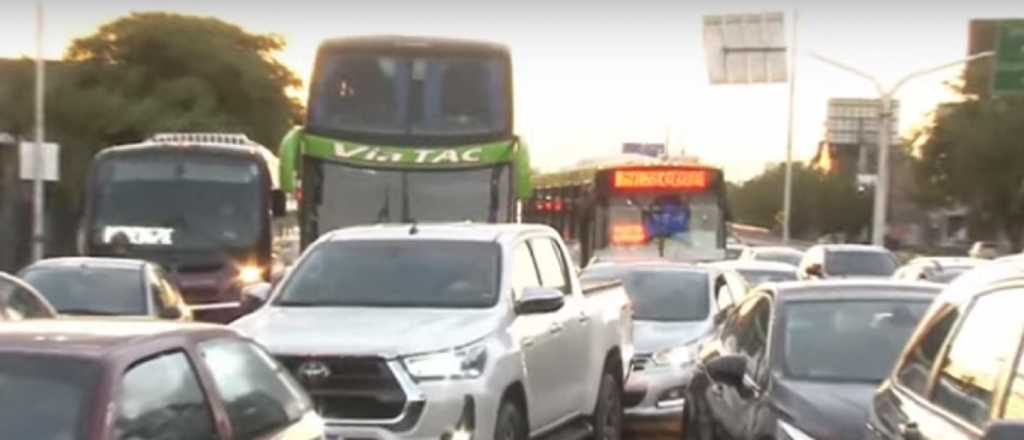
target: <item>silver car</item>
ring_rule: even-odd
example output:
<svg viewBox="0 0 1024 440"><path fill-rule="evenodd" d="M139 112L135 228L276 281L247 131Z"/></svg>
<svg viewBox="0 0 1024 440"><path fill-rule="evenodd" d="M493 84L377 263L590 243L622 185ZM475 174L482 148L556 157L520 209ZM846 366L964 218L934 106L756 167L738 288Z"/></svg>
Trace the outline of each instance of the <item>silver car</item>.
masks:
<svg viewBox="0 0 1024 440"><path fill-rule="evenodd" d="M672 263L651 262L600 266L587 269L581 276L584 281L608 280L617 279L623 282L634 306L634 345L636 352L631 366L632 372L626 385L624 401L626 417L646 421L678 420L685 406L684 391L694 373L695 362L701 343L712 335L719 321L740 297L741 291L734 298L728 281L722 272L712 267Z"/></svg>

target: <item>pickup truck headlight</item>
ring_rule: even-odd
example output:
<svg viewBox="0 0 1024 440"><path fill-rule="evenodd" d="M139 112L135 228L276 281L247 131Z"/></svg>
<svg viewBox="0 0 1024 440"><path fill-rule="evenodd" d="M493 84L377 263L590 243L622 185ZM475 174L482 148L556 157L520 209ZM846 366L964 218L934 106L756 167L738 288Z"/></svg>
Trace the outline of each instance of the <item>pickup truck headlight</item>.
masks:
<svg viewBox="0 0 1024 440"><path fill-rule="evenodd" d="M474 344L450 350L406 357L402 361L406 369L413 378L419 381L454 379L474 379L479 377L483 374L487 358L486 347L482 344Z"/></svg>
<svg viewBox="0 0 1024 440"><path fill-rule="evenodd" d="M777 422L776 434L775 438L778 440L815 440L815 438L789 423L781 420Z"/></svg>
<svg viewBox="0 0 1024 440"><path fill-rule="evenodd" d="M683 346L666 349L655 353L652 359L653 363L658 366L684 366L693 363L696 358L696 343L692 343Z"/></svg>

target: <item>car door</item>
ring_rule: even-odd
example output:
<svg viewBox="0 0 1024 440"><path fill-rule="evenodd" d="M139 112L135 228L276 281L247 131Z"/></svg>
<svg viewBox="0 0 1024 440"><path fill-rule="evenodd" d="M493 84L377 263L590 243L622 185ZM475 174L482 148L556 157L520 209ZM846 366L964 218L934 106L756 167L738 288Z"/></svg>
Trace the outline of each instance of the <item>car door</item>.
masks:
<svg viewBox="0 0 1024 440"><path fill-rule="evenodd" d="M527 411L532 430L547 426L565 415L559 409L560 402L554 395L558 389L557 378L560 358L557 352L558 348L550 332L551 326L556 322L556 313L531 314L517 315L511 326L511 333L520 346L525 370L524 381L528 400ZM541 286L540 277L532 251L528 243L524 240L513 249L509 277L514 304L518 301L526 288Z"/></svg>
<svg viewBox="0 0 1024 440"><path fill-rule="evenodd" d="M180 350L173 350L143 359L128 367L121 376L114 392L113 419L110 435L103 437L115 440L157 439L166 440L205 440L228 439L227 433L219 431L207 396L186 353Z"/></svg>
<svg viewBox="0 0 1024 440"><path fill-rule="evenodd" d="M308 397L287 371L262 349L250 341L233 338L217 338L198 343L197 350L224 407L234 440L274 439L279 440L306 440L320 437L323 433L323 427L314 414Z"/></svg>
<svg viewBox="0 0 1024 440"><path fill-rule="evenodd" d="M738 388L718 383L712 386L709 401L712 419L722 433L733 439L743 439L748 437L748 432L756 420L756 409L767 379L768 357L768 344L772 311L772 302L768 295L760 294L742 303L734 321L723 335L725 339L723 343L727 353L741 355L747 359L747 372L744 379L744 387Z"/></svg>
<svg viewBox="0 0 1024 440"><path fill-rule="evenodd" d="M579 369L565 367L565 361L570 360L585 362L592 358L587 350L587 328L590 324L581 296L574 295L573 288L569 281L569 270L562 251L553 239L546 237L531 239L530 243L539 271L542 286L557 290L565 294L565 305L551 316L553 321L549 330L554 369L544 373L550 375L558 388L551 397L556 400L559 413L567 415L579 409L587 390L598 384L583 381L588 375L581 374Z"/></svg>

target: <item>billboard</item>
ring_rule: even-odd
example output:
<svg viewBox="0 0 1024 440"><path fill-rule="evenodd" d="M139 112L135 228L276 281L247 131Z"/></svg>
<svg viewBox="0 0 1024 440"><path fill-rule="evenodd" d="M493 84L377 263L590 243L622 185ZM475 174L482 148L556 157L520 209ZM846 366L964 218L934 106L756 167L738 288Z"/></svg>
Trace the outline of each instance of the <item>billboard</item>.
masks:
<svg viewBox="0 0 1024 440"><path fill-rule="evenodd" d="M657 158L662 158L667 156L667 149L665 143L624 143L622 149L622 153L637 154Z"/></svg>
<svg viewBox="0 0 1024 440"><path fill-rule="evenodd" d="M705 16L704 21L703 36L707 68L711 84L741 84L786 82L788 77L787 72L787 49L785 35L784 14L780 12L757 14L740 14Z"/></svg>

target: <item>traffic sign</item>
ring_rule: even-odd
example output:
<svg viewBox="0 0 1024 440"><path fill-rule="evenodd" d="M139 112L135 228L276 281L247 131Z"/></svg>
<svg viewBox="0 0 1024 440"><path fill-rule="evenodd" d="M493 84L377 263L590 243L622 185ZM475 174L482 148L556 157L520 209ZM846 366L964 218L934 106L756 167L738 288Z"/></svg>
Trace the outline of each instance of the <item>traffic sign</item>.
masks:
<svg viewBox="0 0 1024 440"><path fill-rule="evenodd" d="M1000 23L995 64L993 71L993 95L1019 95L1024 94L1024 20L1007 20Z"/></svg>
<svg viewBox="0 0 1024 440"><path fill-rule="evenodd" d="M704 17L704 44L708 73L711 84L743 84L784 82L788 80L786 60L787 48L785 38L784 15L780 12L758 14L737 14L708 16Z"/></svg>
<svg viewBox="0 0 1024 440"><path fill-rule="evenodd" d="M46 181L59 181L59 145L55 143L42 143L42 179ZM35 154L36 142L21 142L19 150L20 160L20 178L26 180L33 180L35 175Z"/></svg>

